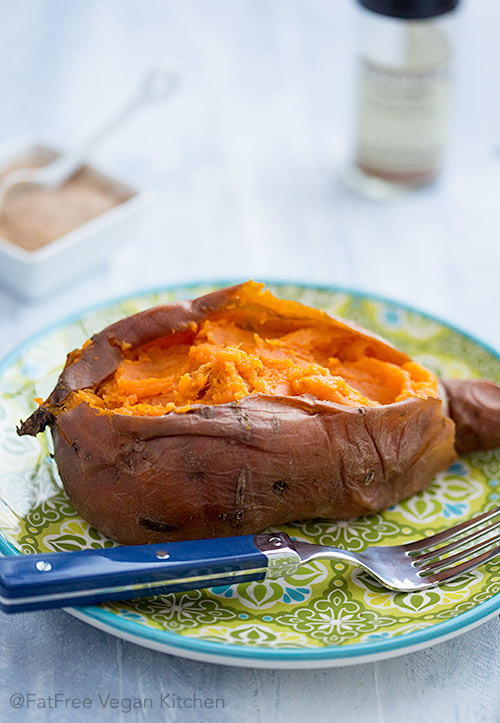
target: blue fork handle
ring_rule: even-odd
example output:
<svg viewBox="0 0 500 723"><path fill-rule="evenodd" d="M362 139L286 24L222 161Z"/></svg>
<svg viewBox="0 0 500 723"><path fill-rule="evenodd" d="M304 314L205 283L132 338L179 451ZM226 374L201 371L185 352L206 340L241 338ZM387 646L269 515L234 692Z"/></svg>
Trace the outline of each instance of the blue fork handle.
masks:
<svg viewBox="0 0 500 723"><path fill-rule="evenodd" d="M151 596L171 592L265 579L269 558L256 547L256 539L273 536L244 536L136 546L125 546L102 549L88 549L76 552L13 556L0 558L0 608L6 612L19 612L37 609L87 605L112 600Z"/></svg>

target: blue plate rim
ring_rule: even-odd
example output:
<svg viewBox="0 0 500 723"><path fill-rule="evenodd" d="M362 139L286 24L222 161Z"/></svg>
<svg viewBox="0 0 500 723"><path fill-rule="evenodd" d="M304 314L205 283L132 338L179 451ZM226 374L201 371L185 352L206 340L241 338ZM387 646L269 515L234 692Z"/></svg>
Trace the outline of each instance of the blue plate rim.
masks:
<svg viewBox="0 0 500 723"><path fill-rule="evenodd" d="M314 648L252 648L243 645L202 640L177 633L147 627L141 623L121 618L97 605L77 608L79 618L90 622L94 621L132 637L140 644L140 638L175 649L217 657L263 661L321 661L376 657L383 654L404 652L405 648L423 647L438 642L491 617L500 607L500 592L491 598L449 620L434 624L424 629L381 640L347 645L333 645ZM128 300L152 294L206 286L226 286L241 283L241 280L202 279L195 281L172 284L127 293L90 306L50 324L30 336L8 353L0 362L0 376L27 349L39 339L62 327L78 321L82 316ZM500 361L500 353L491 346L470 333L439 317L402 302L374 293L344 286L281 279L265 281L266 286L293 286L305 289L342 293L362 299L376 301L411 312L436 322L460 334L482 348ZM23 554L8 541L0 529L0 553L9 555Z"/></svg>

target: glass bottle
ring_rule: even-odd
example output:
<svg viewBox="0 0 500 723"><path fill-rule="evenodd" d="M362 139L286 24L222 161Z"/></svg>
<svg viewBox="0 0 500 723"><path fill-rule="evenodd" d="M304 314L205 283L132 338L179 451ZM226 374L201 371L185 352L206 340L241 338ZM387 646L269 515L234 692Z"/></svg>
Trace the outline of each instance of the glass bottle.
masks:
<svg viewBox="0 0 500 723"><path fill-rule="evenodd" d="M455 11L460 0L358 0L360 7L358 86L353 160L344 177L347 183L366 195L381 198L431 183L438 175L441 168L447 140L452 93L452 69Z"/></svg>

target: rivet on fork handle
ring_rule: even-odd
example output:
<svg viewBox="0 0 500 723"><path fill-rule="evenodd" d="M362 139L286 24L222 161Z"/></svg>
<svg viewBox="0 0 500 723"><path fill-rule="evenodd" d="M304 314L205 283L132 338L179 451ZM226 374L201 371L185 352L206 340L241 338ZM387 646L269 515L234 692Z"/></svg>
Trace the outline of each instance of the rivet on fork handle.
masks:
<svg viewBox="0 0 500 723"><path fill-rule="evenodd" d="M268 565L266 573L266 579L279 579L294 574L300 566L301 562L300 556L293 546L293 542L287 534L283 533L273 533L271 534L258 534L253 537L254 543L258 550L264 554L268 560Z"/></svg>

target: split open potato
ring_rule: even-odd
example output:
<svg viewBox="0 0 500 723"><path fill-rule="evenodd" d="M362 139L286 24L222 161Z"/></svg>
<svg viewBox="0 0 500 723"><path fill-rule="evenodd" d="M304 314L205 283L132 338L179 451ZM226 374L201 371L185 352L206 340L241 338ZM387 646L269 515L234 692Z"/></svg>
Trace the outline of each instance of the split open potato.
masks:
<svg viewBox="0 0 500 723"><path fill-rule="evenodd" d="M296 302L279 300L252 281L189 301L161 305L118 321L91 338L80 350L72 351L52 393L18 429L19 434L37 434L49 424L53 438L55 459L67 493L82 516L105 535L127 544L246 534L294 520L318 518L347 519L382 510L424 488L462 452L500 445L500 387L486 380L439 380L430 372L384 340L354 324Z"/></svg>

